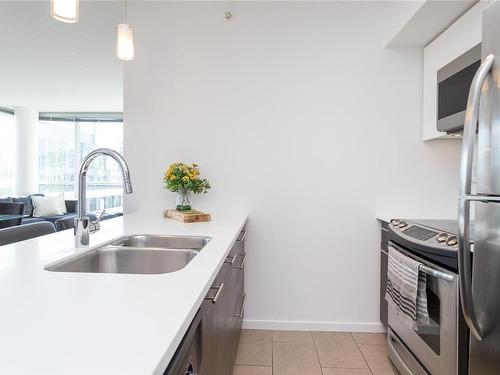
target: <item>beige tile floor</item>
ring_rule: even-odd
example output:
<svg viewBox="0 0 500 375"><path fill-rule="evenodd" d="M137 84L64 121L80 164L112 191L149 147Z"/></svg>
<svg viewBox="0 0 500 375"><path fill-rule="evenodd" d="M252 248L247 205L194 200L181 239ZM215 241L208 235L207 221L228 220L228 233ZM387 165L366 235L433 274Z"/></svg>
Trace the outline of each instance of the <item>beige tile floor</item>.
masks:
<svg viewBox="0 0 500 375"><path fill-rule="evenodd" d="M233 375L397 375L398 373L388 359L386 338L385 334L367 333L284 331L243 330L238 349Z"/></svg>

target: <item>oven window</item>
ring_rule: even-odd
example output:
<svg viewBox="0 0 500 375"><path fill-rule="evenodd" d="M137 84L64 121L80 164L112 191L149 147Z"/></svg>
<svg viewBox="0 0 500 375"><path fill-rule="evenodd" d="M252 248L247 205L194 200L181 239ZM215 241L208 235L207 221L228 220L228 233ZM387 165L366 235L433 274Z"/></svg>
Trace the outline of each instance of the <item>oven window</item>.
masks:
<svg viewBox="0 0 500 375"><path fill-rule="evenodd" d="M416 327L414 330L419 337L438 355L440 355L440 334L441 328L440 315L439 282L436 278L430 275L427 275L427 289L426 287L428 311L430 320L428 324L417 323Z"/></svg>
<svg viewBox="0 0 500 375"><path fill-rule="evenodd" d="M442 119L449 116L466 110L466 106L468 97L469 89L472 82L473 78L481 63L481 61L477 61L446 79L438 83L438 119Z"/></svg>

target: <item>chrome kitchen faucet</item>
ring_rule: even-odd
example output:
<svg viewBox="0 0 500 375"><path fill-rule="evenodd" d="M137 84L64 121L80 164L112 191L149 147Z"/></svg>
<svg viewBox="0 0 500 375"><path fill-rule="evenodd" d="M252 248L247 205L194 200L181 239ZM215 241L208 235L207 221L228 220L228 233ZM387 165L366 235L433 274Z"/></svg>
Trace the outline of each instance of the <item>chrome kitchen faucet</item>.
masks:
<svg viewBox="0 0 500 375"><path fill-rule="evenodd" d="M93 160L100 155L112 157L118 164L122 172L123 178L124 194L132 194L132 185L130 179L129 169L126 162L121 154L114 150L107 148L101 148L93 151L86 156L81 165L79 173L78 202L78 216L75 220L75 224L74 231L76 247L88 246L89 242L90 229L91 225L97 228L98 219L96 222L91 222L90 218L86 215L86 178L88 169Z"/></svg>

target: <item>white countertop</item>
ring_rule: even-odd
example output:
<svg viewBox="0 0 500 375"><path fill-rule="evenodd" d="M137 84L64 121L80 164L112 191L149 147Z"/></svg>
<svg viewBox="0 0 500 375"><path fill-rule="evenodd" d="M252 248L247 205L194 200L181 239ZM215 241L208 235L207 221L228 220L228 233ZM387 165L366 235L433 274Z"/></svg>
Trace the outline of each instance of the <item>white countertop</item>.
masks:
<svg viewBox="0 0 500 375"><path fill-rule="evenodd" d="M161 213L149 214L134 214L102 222L100 231L91 236L91 247L125 234L164 234L209 236L213 238L184 269L172 273L156 275L103 274L51 272L44 270L44 266L72 254L87 250L75 250L72 230L0 247L0 373L17 374L161 374L168 364L236 238L248 218L244 213L213 215L212 222L188 224L161 218Z"/></svg>

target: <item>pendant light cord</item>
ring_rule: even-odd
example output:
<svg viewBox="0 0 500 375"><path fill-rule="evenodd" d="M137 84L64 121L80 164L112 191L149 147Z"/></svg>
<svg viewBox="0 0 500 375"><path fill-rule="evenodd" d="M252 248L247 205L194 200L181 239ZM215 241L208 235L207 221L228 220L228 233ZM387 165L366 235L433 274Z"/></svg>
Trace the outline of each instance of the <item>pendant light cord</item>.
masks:
<svg viewBox="0 0 500 375"><path fill-rule="evenodd" d="M123 15L124 19L124 23L126 23L127 17L127 0L124 0L124 10Z"/></svg>

